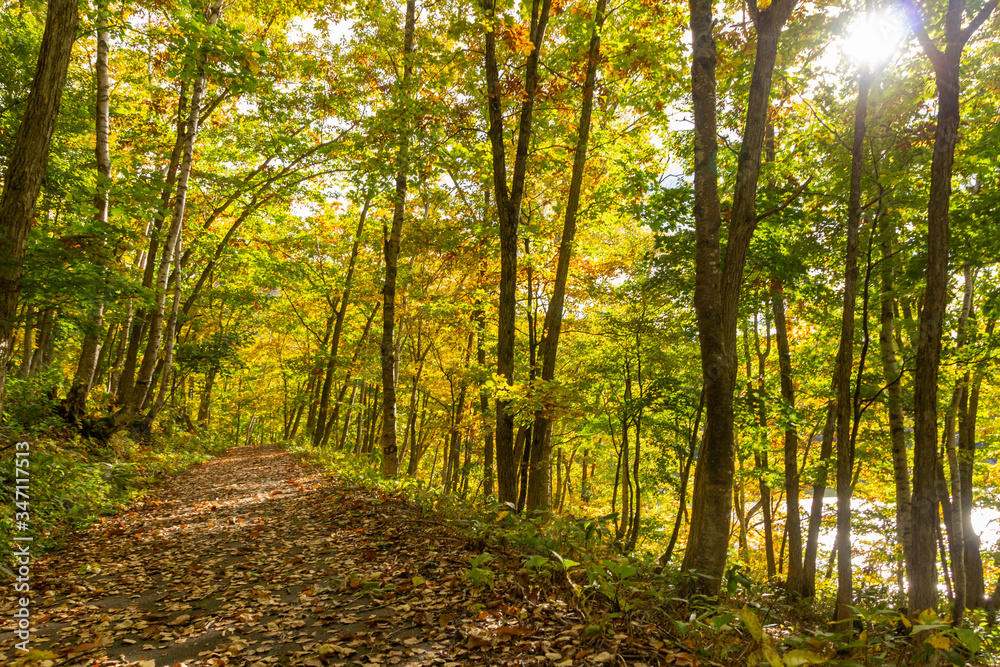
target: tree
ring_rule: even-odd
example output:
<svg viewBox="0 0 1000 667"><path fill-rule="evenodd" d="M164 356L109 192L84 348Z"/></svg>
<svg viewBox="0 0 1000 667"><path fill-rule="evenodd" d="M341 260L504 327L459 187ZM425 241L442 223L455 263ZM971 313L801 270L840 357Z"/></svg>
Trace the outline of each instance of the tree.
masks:
<svg viewBox="0 0 1000 667"><path fill-rule="evenodd" d="M938 524L936 495L937 429L937 386L941 346L941 330L947 298L948 269L949 215L952 170L960 120L960 66L963 49L976 30L983 24L997 6L999 0L991 0L983 6L966 27L962 27L965 10L965 0L949 0L944 22L945 48L942 52L934 43L927 31L924 20L914 0L907 0L904 6L922 49L933 66L938 96L938 113L935 128L927 211L927 253L926 286L921 312L914 378L914 455L912 492L913 554L910 611L915 613L937 607L937 578L935 570L935 528ZM960 610L956 608L956 624L962 623Z"/></svg>
<svg viewBox="0 0 1000 667"><path fill-rule="evenodd" d="M110 84L108 70L109 36L107 25L107 0L99 0L97 10L97 26L96 30L97 48L95 63L96 92L97 96L95 114L95 158L98 174L94 205L94 222L98 225L106 225L108 221L109 202L108 193L111 176L111 161L109 147ZM83 413L96 371L103 323L104 304L102 300L93 307L81 348L79 363L71 386L61 407L71 422L77 421Z"/></svg>
<svg viewBox="0 0 1000 667"><path fill-rule="evenodd" d="M596 75L600 58L600 32L604 23L607 0L598 0L595 11L594 26L587 55L587 67L579 123L578 138L575 150L569 191L553 289L546 314L541 345L542 368L541 379L544 384L554 380L559 335L562 322L565 293L573 247L590 127ZM547 511L551 503L550 491L551 419L544 408L536 411L532 428L531 459L527 493L527 510L532 511Z"/></svg>
<svg viewBox="0 0 1000 667"><path fill-rule="evenodd" d="M31 89L6 170L2 195L0 199L0 412L2 410L7 371L12 352L18 302L25 250L58 113L79 18L77 0L49 0L46 21Z"/></svg>
<svg viewBox="0 0 1000 667"><path fill-rule="evenodd" d="M518 231L532 129L532 118L538 85L538 68L542 44L549 18L551 0L533 0L524 77L524 91L520 109L513 169L508 187L501 86L496 53L496 44L498 24L494 0L483 0L483 8L487 18L484 57L490 142L492 155L494 193L499 221L500 255L501 270L499 292L497 350L497 373L508 385L514 382L515 311L518 244ZM514 455L514 417L509 413L510 399L498 398L496 404L496 465L498 498L502 502L513 503L517 501L516 461Z"/></svg>
<svg viewBox="0 0 1000 667"><path fill-rule="evenodd" d="M775 0L762 11L754 0L748 5L757 35L757 47L747 106L745 127L740 151L724 263L721 256L721 205L718 187L717 157L716 60L711 0L690 0L693 54L691 76L695 128L694 132L696 256L695 300L706 401L704 439L695 472L690 534L681 569L701 575L694 589L716 595L720 586L728 548L734 466L733 394L736 380L736 320L746 255L756 224L755 197L765 132L767 110L780 33L795 4L795 0Z"/></svg>
<svg viewBox="0 0 1000 667"><path fill-rule="evenodd" d="M394 342L397 268L402 227L405 211L409 162L409 141L408 112L404 110L400 117L399 145L396 161L395 194L391 228L384 239L385 280L383 291L383 330L380 350L383 393L382 429L381 434L382 474L392 477L398 473L398 453L396 429L396 347ZM404 66L401 87L404 104L410 99L413 71L412 55L414 48L415 0L407 0L404 34L403 56Z"/></svg>

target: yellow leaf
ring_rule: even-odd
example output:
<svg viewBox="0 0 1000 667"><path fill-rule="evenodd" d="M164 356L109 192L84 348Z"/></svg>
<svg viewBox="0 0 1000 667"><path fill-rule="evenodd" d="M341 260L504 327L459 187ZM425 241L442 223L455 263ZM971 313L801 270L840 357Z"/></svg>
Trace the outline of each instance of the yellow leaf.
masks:
<svg viewBox="0 0 1000 667"><path fill-rule="evenodd" d="M943 651L947 651L951 648L951 643L948 637L940 634L935 634L927 640L934 648Z"/></svg>

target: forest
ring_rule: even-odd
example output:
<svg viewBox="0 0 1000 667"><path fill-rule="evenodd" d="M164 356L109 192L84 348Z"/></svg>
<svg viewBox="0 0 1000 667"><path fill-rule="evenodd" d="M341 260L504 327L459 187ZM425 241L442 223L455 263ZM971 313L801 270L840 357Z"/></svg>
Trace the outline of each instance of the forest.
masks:
<svg viewBox="0 0 1000 667"><path fill-rule="evenodd" d="M994 381L1000 350L1000 13L997 0L771 0L660 2L645 0L387 0L254 2L240 0L3 0L0 15L0 450L0 532L14 534L15 442L28 441L66 469L52 480L53 512L90 502L72 474L130 469L129 453L270 444L383 485L539 526L579 525L617 560L670 579L672 595L724 601L756 586L846 641L866 642L863 619L875 609L913 642L889 652L907 664L990 664L1000 652L1000 384ZM783 661L743 617L760 650L741 664L820 664L816 652Z"/></svg>

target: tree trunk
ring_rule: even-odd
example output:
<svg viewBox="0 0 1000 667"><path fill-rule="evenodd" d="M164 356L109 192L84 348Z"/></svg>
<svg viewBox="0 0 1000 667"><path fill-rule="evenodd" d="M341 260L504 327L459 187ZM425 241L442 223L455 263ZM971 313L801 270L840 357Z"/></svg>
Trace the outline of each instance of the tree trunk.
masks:
<svg viewBox="0 0 1000 667"><path fill-rule="evenodd" d="M575 153L553 288L546 314L541 345L542 366L541 375L543 386L554 380L558 345L562 321L566 286L576 230L576 219L579 206L593 106L594 86L600 58L600 34L604 21L607 0L597 0L594 25L590 41ZM549 489L551 485L550 472L551 452L549 448L551 426L550 407L544 406L535 412L532 432L531 461L527 499L527 510L548 512L551 504Z"/></svg>
<svg viewBox="0 0 1000 667"><path fill-rule="evenodd" d="M775 560L771 500L771 490L764 475L770 467L768 453L769 443L766 400L765 365L771 349L770 320L765 314L766 346L761 351L758 321L758 315L755 308L754 319L754 334L757 362L757 378L758 382L757 399L757 420L760 431L759 445L761 452L755 455L755 468L759 478L758 486L764 526L766 564L769 581L777 575ZM751 388L748 376L748 390Z"/></svg>
<svg viewBox="0 0 1000 667"><path fill-rule="evenodd" d="M495 495L494 480L494 439L493 428L490 422L488 387L484 382L479 390L480 402L479 408L482 421L484 444L483 466L484 500L487 505L491 503ZM484 343L485 333L485 315L481 305L474 314L477 334L477 366L481 371L486 369L486 352Z"/></svg>
<svg viewBox="0 0 1000 667"><path fill-rule="evenodd" d="M969 374L967 370L956 384L944 423L944 451L948 462L951 486L950 511L947 517L948 535L954 592L952 616L953 624L960 627L964 618L967 597L966 591L965 552L963 518L961 472L959 466L955 427L956 417L964 396L968 390ZM963 303L956 333L956 353L963 347L966 339L968 320L971 312L974 293L974 278L970 266L967 261L964 265L964 288Z"/></svg>
<svg viewBox="0 0 1000 667"><path fill-rule="evenodd" d="M907 586L912 586L912 576L910 569L913 557L912 527L910 498L909 467L907 456L901 375L896 354L894 331L894 273L892 240L896 233L887 214L879 217L881 242L881 285L880 332L879 337L884 380L886 384L886 404L888 415L894 475L896 502L896 519L897 537L902 549Z"/></svg>
<svg viewBox="0 0 1000 667"><path fill-rule="evenodd" d="M347 310L349 304L355 267L366 218L371 201L370 197L366 197L361 211L348 265L343 292L341 296L339 308L336 313L336 319L329 351L328 363L322 388L317 418L320 428L315 429L313 435L313 446L320 446L325 440L328 432L327 426L327 414L334 372L337 366L339 345Z"/></svg>
<svg viewBox="0 0 1000 667"><path fill-rule="evenodd" d="M175 260L174 278L175 282L171 313L167 326L167 334L164 348L166 352L162 362L162 368L160 372L159 389L156 399L152 403L148 412L143 420L150 428L165 404L167 396L167 388L169 384L172 370L175 343L178 325L178 320L181 297L181 275L180 254L182 243L180 235L178 235L176 246L173 253Z"/></svg>
<svg viewBox="0 0 1000 667"><path fill-rule="evenodd" d="M0 414L3 404L7 371L13 347L23 262L28 236L43 178L51 140L59 108L79 18L77 0L49 0L45 25L34 75L24 111L6 167L3 190L0 199Z"/></svg>
<svg viewBox="0 0 1000 667"><path fill-rule="evenodd" d="M211 419L211 395L217 373L217 368L213 366L206 374L203 390L200 401L197 416L197 422L199 426L208 426Z"/></svg>
<svg viewBox="0 0 1000 667"><path fill-rule="evenodd" d="M733 416L733 396L736 378L736 321L746 256L756 224L755 198L765 132L768 103L780 32L795 4L795 0L774 0L761 12L754 0L748 6L757 32L756 54L747 103L747 115L739 157L724 264L721 260L720 228L721 214L717 167L716 53L713 32L713 3L709 0L690 0L692 41L692 89L694 116L695 201L694 206L696 249L695 299L706 400L704 439L695 472L690 533L681 569L700 574L693 590L710 595L718 594L725 565L730 531L735 446Z"/></svg>
<svg viewBox="0 0 1000 667"><path fill-rule="evenodd" d="M972 492L973 467L975 462L976 430L980 391L984 373L984 362L980 362L974 370L971 384L960 405L960 438L959 445L960 453L959 466L961 477L962 511L962 520L965 549L966 591L967 605L971 608L983 607L986 603L983 564L980 549L980 539L972 524L971 516L973 500ZM986 327L986 336L992 335L996 320L991 320Z"/></svg>
<svg viewBox="0 0 1000 667"><path fill-rule="evenodd" d="M151 232L147 251L140 254L137 264L143 271L143 288L152 289L155 276L156 259L160 241L160 235L170 205L188 134L187 122L189 114L187 91L187 85L182 81L178 98L178 104L175 142L165 172L164 185L161 192L160 203L155 212L151 225L147 225L147 233ZM120 368L117 392L123 402L132 394L138 360L139 349L147 327L148 314L145 307L141 305L133 316L124 358Z"/></svg>
<svg viewBox="0 0 1000 667"><path fill-rule="evenodd" d="M937 434L937 387L941 342L941 329L947 300L949 223L949 212L952 171L960 121L960 65L962 52L967 41L997 6L997 0L990 0L975 16L966 28L961 28L965 12L965 0L950 0L944 20L946 46L943 52L936 47L928 35L922 18L913 0L907 0L904 4L923 50L933 65L938 96L938 111L932 159L928 205L928 221L926 283L923 306L921 310L914 376L914 456L912 498L913 543L912 584L909 610L912 615L937 607L937 578L935 569L934 532L937 521L935 481Z"/></svg>
<svg viewBox="0 0 1000 667"><path fill-rule="evenodd" d="M639 404L635 410L633 418L635 430L635 440L633 462L632 460L634 485L633 498L633 514L627 543L625 549L626 553L632 553L636 548L641 522L641 484L639 474L641 455L642 399L643 401L641 350L637 339L636 344L637 361L636 366L636 379L639 395ZM627 386L627 390L631 395L631 388Z"/></svg>
<svg viewBox="0 0 1000 667"><path fill-rule="evenodd" d="M821 438L820 459L816 476L812 488L812 498L807 533L805 555L803 565L803 594L806 598L815 596L816 565L819 536L822 522L823 504L833 451L833 438L835 433L837 409L835 399L828 402L827 413Z"/></svg>
<svg viewBox="0 0 1000 667"><path fill-rule="evenodd" d="M108 72L109 34L107 28L107 0L97 0L97 15L95 73L96 84L95 141L95 157L97 169L97 184L95 196L95 222L103 228L108 219L108 191L111 167L108 136L110 88ZM71 423L76 423L85 411L86 402L90 392L97 364L103 325L104 304L102 300L94 306L87 321L77 369L70 389L62 403L63 411Z"/></svg>
<svg viewBox="0 0 1000 667"><path fill-rule="evenodd" d="M181 234L190 174L192 169L194 148L206 78L204 68L200 68L193 86L181 164L178 173L173 212L157 270L154 285L154 305L149 317L147 346L131 393L119 409L98 427L99 437L106 438L130 422L145 401L160 352L162 338L167 289L172 253ZM207 26L216 26L221 16L222 0L213 0L204 17Z"/></svg>
<svg viewBox="0 0 1000 667"><path fill-rule="evenodd" d="M407 193L407 175L409 168L410 129L407 120L409 110L403 109L400 117L401 129L396 164L395 198L391 228L384 241L385 279L383 290L383 332L380 350L383 403L381 441L382 462L381 471L384 476L395 477L398 472L398 453L396 427L396 374L395 319L397 269L402 227ZM412 54L414 50L415 0L407 0L404 35L403 59L402 96L404 106L411 98L410 86L413 74Z"/></svg>
<svg viewBox="0 0 1000 667"><path fill-rule="evenodd" d="M674 525L668 545L665 551L659 558L660 565L665 566L670 563L677 540L682 519L687 515L686 499L691 465L696 456L699 439L699 429L705 401L705 393L703 389L700 394L699 404L695 416L694 423L688 443L688 451L680 473L680 484L677 513L675 517Z"/></svg>
<svg viewBox="0 0 1000 667"><path fill-rule="evenodd" d="M852 374L858 268L858 239L861 220L861 197L868 95L872 77L871 69L866 66L860 71L854 121L847 221L847 246L845 256L845 276L841 330L834 382L837 405L837 512L838 582L836 606L836 618L841 632L849 632L852 628L850 621L853 598L851 520L851 473L854 461L853 443L851 438L852 420L850 382Z"/></svg>
<svg viewBox="0 0 1000 667"><path fill-rule="evenodd" d="M785 425L783 457L784 458L786 523L785 533L788 549L788 565L786 581L786 589L791 596L803 595L803 572L802 539L799 502L800 481L797 467L798 439L795 419L789 419ZM774 278L772 282L772 310L775 326L782 399L789 413L793 415L795 411L795 400L785 307L784 288L781 282Z"/></svg>
<svg viewBox="0 0 1000 667"><path fill-rule="evenodd" d="M498 66L496 56L496 32L490 24L485 33L484 64L486 82L494 190L499 222L501 272L499 290L497 349L497 373L510 385L514 379L515 317L518 231L530 140L533 109L538 86L538 66L541 47L550 13L551 0L533 0L529 36L531 47L525 66L524 93L520 112L513 172L508 190L504 127ZM514 416L508 413L509 400L498 398L496 405L496 444L498 495L500 502L514 503L518 500L517 463L514 456ZM487 22L497 19L494 0L482 0Z"/></svg>

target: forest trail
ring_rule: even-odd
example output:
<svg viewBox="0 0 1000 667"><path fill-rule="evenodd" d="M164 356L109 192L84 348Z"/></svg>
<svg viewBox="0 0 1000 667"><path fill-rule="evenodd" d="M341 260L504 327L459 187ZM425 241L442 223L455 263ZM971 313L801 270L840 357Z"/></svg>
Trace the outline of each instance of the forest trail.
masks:
<svg viewBox="0 0 1000 667"><path fill-rule="evenodd" d="M466 575L472 544L398 499L348 486L305 465L278 448L242 446L166 481L129 510L73 537L66 547L39 560L33 567L32 649L49 651L45 665L213 665L310 665L418 665L627 664L622 657L580 642L581 618L558 602L537 600L531 605L518 593L472 589ZM12 648L10 599L4 599L0 629L0 664L11 664L18 656Z"/></svg>

